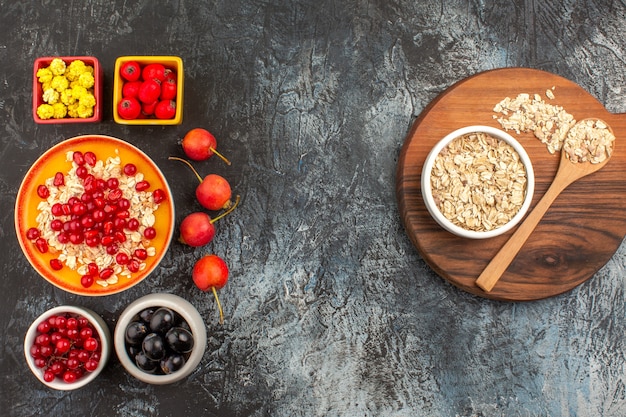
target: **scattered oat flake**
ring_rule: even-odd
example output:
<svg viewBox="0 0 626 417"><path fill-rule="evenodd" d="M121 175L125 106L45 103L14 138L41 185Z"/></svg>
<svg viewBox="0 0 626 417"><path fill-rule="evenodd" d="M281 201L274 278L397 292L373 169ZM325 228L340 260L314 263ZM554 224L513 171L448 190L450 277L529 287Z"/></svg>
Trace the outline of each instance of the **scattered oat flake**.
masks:
<svg viewBox="0 0 626 417"><path fill-rule="evenodd" d="M538 94L521 93L514 99L507 97L495 105L493 111L499 115L494 116L503 128L508 131L512 130L519 134L523 132L532 132L540 141L546 145L549 152L554 153L561 150L564 141L570 128L575 125L576 121L572 115L565 111L563 107L546 103ZM550 98L554 97L552 90L547 90L546 95Z"/></svg>

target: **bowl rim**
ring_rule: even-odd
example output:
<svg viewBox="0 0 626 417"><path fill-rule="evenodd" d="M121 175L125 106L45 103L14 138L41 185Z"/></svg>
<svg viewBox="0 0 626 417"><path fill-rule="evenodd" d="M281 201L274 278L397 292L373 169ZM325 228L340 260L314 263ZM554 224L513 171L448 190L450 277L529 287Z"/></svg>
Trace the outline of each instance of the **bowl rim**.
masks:
<svg viewBox="0 0 626 417"><path fill-rule="evenodd" d="M178 125L182 123L183 116L184 92L184 69L182 57L177 56L155 55L133 55L131 56L120 56L116 58L113 77L113 90L112 111L114 120L117 124L128 125ZM122 98L122 93L123 83L119 74L121 66L125 63L131 61L136 61L140 64L145 65L152 63L162 63L167 66L176 67L177 85L176 108L175 116L171 119L141 118L128 120L120 117L117 108L117 104Z"/></svg>
<svg viewBox="0 0 626 417"><path fill-rule="evenodd" d="M143 382L157 385L170 384L182 380L192 373L200 363L206 349L207 333L203 318L192 304L182 297L168 293L153 293L139 298L127 306L119 316L114 332L113 343L119 361L129 374ZM126 352L125 343L125 329L134 317L142 310L149 307L167 307L172 309L183 317L189 325L194 338L194 347L185 365L177 372L167 375L155 375L146 373L137 368Z"/></svg>
<svg viewBox="0 0 626 417"><path fill-rule="evenodd" d="M446 230L458 236L473 239L485 239L501 235L507 232L517 225L525 215L532 202L535 186L535 177L531 159L521 143L505 131L491 126L479 125L471 125L454 130L442 138L431 150L427 156L421 172L421 190L426 208L436 222ZM486 133L510 144L519 155L521 160L525 167L526 171L527 183L524 201L520 209L512 219L504 225L492 230L483 232L468 230L454 224L441 213L434 202L430 178L436 156L451 142L455 139L466 134L475 132Z"/></svg>
<svg viewBox="0 0 626 417"><path fill-rule="evenodd" d="M33 65L32 94L32 110L35 123L40 124L57 124L80 123L87 123L100 122L102 119L102 90L103 70L97 57L93 56L45 56L36 58ZM41 67L44 62L47 66L55 58L61 59L68 64L77 60L82 60L85 64L93 66L94 70L94 95L96 102L93 115L88 118L74 118L68 117L61 119L41 119L37 114L37 108L43 102L40 98L39 90L42 89L37 77L37 72ZM93 62L91 64L85 61Z"/></svg>
<svg viewBox="0 0 626 417"><path fill-rule="evenodd" d="M61 305L47 310L36 318L31 324L26 332L24 339L24 353L28 366L37 379L47 386L57 390L68 391L77 389L86 385L95 379L102 371L105 367L111 354L111 333L106 323L102 317L89 308L73 305ZM96 330L100 338L101 348L101 356L97 369L90 373L87 373L75 382L71 383L66 383L56 379L49 383L43 379L43 372L35 366L34 359L30 354L30 348L34 342L37 332L37 327L40 322L52 316L62 313L69 313L78 314L86 317Z"/></svg>

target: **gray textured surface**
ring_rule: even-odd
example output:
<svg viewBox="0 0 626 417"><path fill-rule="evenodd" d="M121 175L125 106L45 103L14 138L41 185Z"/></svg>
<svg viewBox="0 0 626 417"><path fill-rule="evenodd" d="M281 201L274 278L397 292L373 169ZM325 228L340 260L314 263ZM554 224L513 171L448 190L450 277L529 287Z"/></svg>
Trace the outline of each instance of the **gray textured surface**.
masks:
<svg viewBox="0 0 626 417"><path fill-rule="evenodd" d="M524 66L551 71L579 83L613 112L625 113L626 6L623 1L539 2L452 1L166 1L93 1L81 2L0 0L0 237L2 302L0 306L0 409L4 415L176 416L180 415L301 416L626 416L625 247L593 279L563 296L530 303L499 303L471 296L445 283L424 264L406 237L395 205L394 178L398 152L414 119L446 86L478 72L499 67ZM181 152L176 140L196 125L208 128L218 137L220 149L234 162L230 168L213 159L199 168L224 174L244 200L235 214L219 225L217 237L208 249L192 250L174 242L160 268L143 283L121 294L96 299L71 295L47 285L31 268L20 251L13 229L13 203L24 172L41 153L62 139L87 132L118 136L140 147L161 166L175 192L178 219L197 208L192 202L193 178L166 157ZM67 302L87 306L102 314L112 328L123 307L140 296L155 291L175 292L194 303L206 320L211 339L200 368L186 381L167 387L144 386L125 373L115 358L96 382L74 393L53 392L41 386L27 370L22 354L22 336L32 320L47 308ZM180 55L185 63L186 97L183 125L174 127L126 127L114 124L110 110L113 65L117 56L148 54ZM31 118L31 77L33 60L40 55L97 55L106 72L104 122L96 125L38 126ZM212 297L196 290L188 277L194 260L209 249L228 260L232 272L229 284L221 292L227 323L219 327Z"/></svg>

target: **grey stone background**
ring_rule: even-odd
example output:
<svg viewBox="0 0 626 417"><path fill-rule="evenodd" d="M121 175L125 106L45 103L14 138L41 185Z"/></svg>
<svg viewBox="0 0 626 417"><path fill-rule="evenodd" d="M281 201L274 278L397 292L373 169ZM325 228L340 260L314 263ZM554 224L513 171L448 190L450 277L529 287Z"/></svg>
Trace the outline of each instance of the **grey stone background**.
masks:
<svg viewBox="0 0 626 417"><path fill-rule="evenodd" d="M453 83L486 69L519 66L548 70L578 83L615 113L625 113L626 4L622 1L512 1L316 0L26 1L0 0L0 289L0 414L11 416L54 415L113 416L626 416L625 247L621 247L608 264L586 283L559 297L527 303L494 302L464 293L442 280L423 262L405 234L397 211L394 187L398 153L413 121L431 100ZM177 141L190 129L199 126L211 130L233 163L229 168L215 159L199 165L201 172L218 172L230 180L243 202L234 214L219 224L216 238L207 248L192 249L173 242L161 266L141 284L120 294L99 298L75 296L54 288L37 275L21 253L14 231L13 206L23 175L40 154L63 139L86 133L108 134L129 141L149 154L164 172L174 192L178 220L200 207L193 202L194 178L166 156L183 154ZM113 329L118 315L133 299L158 290L181 295L197 306L207 325L210 343L200 366L187 380L170 386L148 386L128 376L114 356L99 380L75 392L53 392L39 383L27 368L22 354L24 333L35 316L58 304L79 304L96 310ZM178 55L184 60L186 83L183 125L167 127L131 127L114 124L111 112L114 59L126 55ZM53 55L94 55L105 69L105 107L103 123L88 125L35 125L31 113L33 59ZM206 252L215 252L228 261L232 277L221 293L227 323L220 327L212 297L197 290L189 278L193 262Z"/></svg>

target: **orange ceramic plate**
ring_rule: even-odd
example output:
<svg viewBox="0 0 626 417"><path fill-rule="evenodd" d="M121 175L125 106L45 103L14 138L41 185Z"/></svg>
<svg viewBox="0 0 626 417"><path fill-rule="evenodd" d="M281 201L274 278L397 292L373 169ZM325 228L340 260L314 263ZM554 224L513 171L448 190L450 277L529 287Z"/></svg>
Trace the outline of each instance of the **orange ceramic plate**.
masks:
<svg viewBox="0 0 626 417"><path fill-rule="evenodd" d="M56 145L43 154L33 165L27 173L18 192L15 209L15 224L18 240L25 255L36 271L50 283L71 293L88 296L100 296L113 294L127 289L140 282L154 270L167 252L174 231L174 207L170 188L162 172L148 156L129 143L112 137L96 135L86 135L68 139ZM128 277L120 276L118 282L104 287L95 283L86 289L80 284L81 277L77 271L65 266L58 272L50 267L50 260L56 257L50 252L42 254L26 236L27 229L37 226L36 216L40 213L37 207L41 199L37 194L37 187L59 172L66 174L73 165L65 159L68 151L94 152L99 160L105 161L108 157L119 156L122 164L133 163L150 184L149 190L162 189L166 193L166 198L155 212L155 222L156 236L151 242L151 246L156 247L156 254L145 260L146 265L145 269Z"/></svg>

